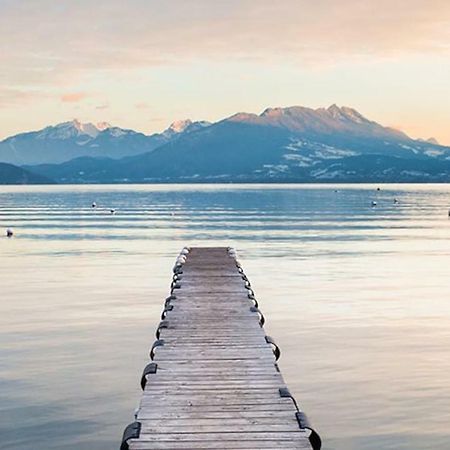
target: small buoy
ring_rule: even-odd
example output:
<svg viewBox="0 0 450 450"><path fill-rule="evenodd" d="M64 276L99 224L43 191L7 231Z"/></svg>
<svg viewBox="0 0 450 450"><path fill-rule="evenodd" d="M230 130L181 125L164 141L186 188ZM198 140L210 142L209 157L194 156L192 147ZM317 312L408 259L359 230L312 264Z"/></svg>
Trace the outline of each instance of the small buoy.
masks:
<svg viewBox="0 0 450 450"><path fill-rule="evenodd" d="M12 237L13 235L14 234L12 229L8 228L6 231L6 236L8 237Z"/></svg>
<svg viewBox="0 0 450 450"><path fill-rule="evenodd" d="M376 201L372 201L371 204L372 208L373 207L377 206L377 202Z"/></svg>
<svg viewBox="0 0 450 450"><path fill-rule="evenodd" d="M96 208L97 205L96 202L93 202L92 204L92 208Z"/></svg>

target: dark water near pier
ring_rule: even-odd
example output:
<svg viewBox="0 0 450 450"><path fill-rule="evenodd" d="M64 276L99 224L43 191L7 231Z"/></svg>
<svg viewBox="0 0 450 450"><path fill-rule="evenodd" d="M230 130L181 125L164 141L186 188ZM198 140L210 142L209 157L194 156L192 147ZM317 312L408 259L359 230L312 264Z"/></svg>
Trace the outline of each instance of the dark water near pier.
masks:
<svg viewBox="0 0 450 450"><path fill-rule="evenodd" d="M169 286L173 258L183 245L234 245L253 286L267 320L266 328L282 349L281 366L288 385L323 437L325 450L450 449L450 250L450 186L389 185L377 192L374 186L104 186L0 187L0 231L10 227L16 232L13 238L0 237L0 450L108 450L117 448L123 428L131 419L140 396L139 380ZM91 209L92 200L99 206ZM369 206L374 199L378 207Z"/></svg>

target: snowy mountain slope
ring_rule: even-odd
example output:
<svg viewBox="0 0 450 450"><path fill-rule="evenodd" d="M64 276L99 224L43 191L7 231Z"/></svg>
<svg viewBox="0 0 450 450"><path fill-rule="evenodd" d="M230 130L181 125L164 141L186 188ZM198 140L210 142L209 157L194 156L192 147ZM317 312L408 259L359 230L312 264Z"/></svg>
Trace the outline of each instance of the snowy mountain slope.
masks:
<svg viewBox="0 0 450 450"><path fill-rule="evenodd" d="M0 142L0 161L21 165L30 165L50 163L62 163L81 156L106 157L116 159L148 152L184 134L206 126L208 122L193 122L189 120L185 121L183 127L174 124L167 130L160 134L147 135L132 130L116 127L104 122L96 124L88 123L82 123L76 119L70 122L66 122L53 126L49 126L41 130L19 134L6 139Z"/></svg>

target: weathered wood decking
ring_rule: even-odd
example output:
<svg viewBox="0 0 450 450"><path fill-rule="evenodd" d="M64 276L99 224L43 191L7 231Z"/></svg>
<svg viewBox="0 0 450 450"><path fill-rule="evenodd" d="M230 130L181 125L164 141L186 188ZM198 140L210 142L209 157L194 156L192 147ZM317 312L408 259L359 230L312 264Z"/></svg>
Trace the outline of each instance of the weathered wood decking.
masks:
<svg viewBox="0 0 450 450"><path fill-rule="evenodd" d="M276 362L275 355L279 357L279 350L266 335L262 327L264 320L247 279L235 258L233 251L225 248L185 248L177 261L171 295L166 301L162 319L157 331L157 340L150 351L153 361L145 368L142 380L143 396L136 417L136 422L127 428L121 448L135 450L200 449L320 449L320 438L311 429L304 414L298 410L294 399L290 396Z"/></svg>

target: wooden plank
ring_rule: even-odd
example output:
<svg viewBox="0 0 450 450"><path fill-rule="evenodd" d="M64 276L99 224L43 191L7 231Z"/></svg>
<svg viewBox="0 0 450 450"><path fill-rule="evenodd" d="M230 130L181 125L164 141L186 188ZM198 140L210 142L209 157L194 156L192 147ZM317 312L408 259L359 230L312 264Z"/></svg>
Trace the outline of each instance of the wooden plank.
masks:
<svg viewBox="0 0 450 450"><path fill-rule="evenodd" d="M278 389L286 387L275 360L272 345L266 342L264 329L260 325L260 313L251 310L255 303L249 297L248 283L241 273L234 257L226 248L192 248L186 256L180 272L176 277L176 286L169 301L170 309L165 312L164 327L159 329L160 343L153 351L157 371L146 376L146 383L137 414L141 427L139 437L128 440L130 450L223 449L306 449L311 450L307 432L299 427L295 414L297 410L291 398L281 397Z"/></svg>
<svg viewBox="0 0 450 450"><path fill-rule="evenodd" d="M242 449L249 450L278 450L287 449L292 450L297 449L301 450L310 448L298 440L273 441L252 439L251 441L232 440L226 441L191 442L189 441L148 441L144 442L136 441L130 448L137 450L181 450L190 449L203 450L226 449L231 449L238 450Z"/></svg>

